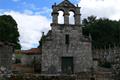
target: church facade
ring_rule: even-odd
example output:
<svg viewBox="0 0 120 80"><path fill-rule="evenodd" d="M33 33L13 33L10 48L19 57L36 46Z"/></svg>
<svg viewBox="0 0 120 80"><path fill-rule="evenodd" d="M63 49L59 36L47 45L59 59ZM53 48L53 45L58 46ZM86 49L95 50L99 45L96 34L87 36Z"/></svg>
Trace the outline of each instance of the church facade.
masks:
<svg viewBox="0 0 120 80"><path fill-rule="evenodd" d="M91 41L89 37L87 38L84 37L82 33L82 27L80 22L80 18L81 14L80 13L80 7L73 5L70 1L66 0L65 0L59 4L54 4L52 7L52 19L51 28L52 28L45 37L44 40L45 41L41 41L42 49L41 69L41 73L46 74L70 74L84 72L89 72L93 66L92 51L91 46ZM59 15L58 11L62 11L64 13L63 15L64 19L64 23L62 24L58 23L58 15ZM70 14L69 13L71 10L74 14L74 24L70 24L69 22L70 16L69 18Z"/></svg>

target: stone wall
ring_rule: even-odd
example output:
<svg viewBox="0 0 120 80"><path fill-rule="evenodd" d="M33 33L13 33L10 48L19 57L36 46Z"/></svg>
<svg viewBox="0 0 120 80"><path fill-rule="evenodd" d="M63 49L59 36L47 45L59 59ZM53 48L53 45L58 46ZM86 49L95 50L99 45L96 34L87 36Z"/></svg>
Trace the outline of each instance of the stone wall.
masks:
<svg viewBox="0 0 120 80"><path fill-rule="evenodd" d="M10 75L12 76L7 79L12 80L112 80L111 75L108 73L97 73L94 77L90 75L92 74L90 72L86 73L82 72L82 73L71 75L47 75L33 74L18 74Z"/></svg>
<svg viewBox="0 0 120 80"><path fill-rule="evenodd" d="M93 51L93 58L98 60L99 61L103 63L106 62L108 62L113 63L116 59L116 55L117 57L119 53L120 55L120 47L116 46L112 47L105 49L107 48L102 49L98 49L94 48Z"/></svg>
<svg viewBox="0 0 120 80"><path fill-rule="evenodd" d="M78 74L77 75L77 80L112 80L112 77L111 72L96 72L92 73L90 72L82 72Z"/></svg>
<svg viewBox="0 0 120 80"><path fill-rule="evenodd" d="M81 33L81 27L75 26L71 26L59 25L57 26L53 25L56 27L52 27L51 35L47 36L46 39L46 40L43 46L42 47L42 72L44 73L48 73L50 69L55 68L50 72L56 73L60 73L62 72L61 67L61 57L73 57L74 67L74 73L80 72L83 71L88 71L92 66L92 58L91 43L86 37L85 39ZM65 35L68 34L69 34L69 45L66 45L65 42ZM61 28L63 29L60 29Z"/></svg>
<svg viewBox="0 0 120 80"><path fill-rule="evenodd" d="M13 75L7 79L12 80L76 80L76 78L77 77L68 75L58 76L45 76L37 74L17 74ZM3 76L3 78L4 78L4 77ZM1 78L0 77L0 79L1 79ZM5 78L5 80L6 80L6 79Z"/></svg>
<svg viewBox="0 0 120 80"><path fill-rule="evenodd" d="M8 45L1 45L0 48L0 67L3 67L10 68L12 61L13 47Z"/></svg>

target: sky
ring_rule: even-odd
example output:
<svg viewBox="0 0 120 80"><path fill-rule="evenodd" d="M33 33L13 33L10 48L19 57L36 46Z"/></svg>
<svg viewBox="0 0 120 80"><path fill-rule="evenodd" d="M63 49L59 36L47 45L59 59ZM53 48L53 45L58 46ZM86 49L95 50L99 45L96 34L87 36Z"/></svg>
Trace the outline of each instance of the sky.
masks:
<svg viewBox="0 0 120 80"><path fill-rule="evenodd" d="M3 14L10 15L11 15L16 21L18 25L18 30L20 35L19 40L20 40L19 44L20 43L22 47L22 48L20 49L25 50L33 48L36 48L39 44L38 40L39 41L40 39L43 31L46 35L48 31L49 30L51 29L50 25L51 21L51 6L56 2L57 4L61 2L63 0L0 0L0 15L5 15ZM114 20L119 20L120 18L120 0L68 0L72 3L76 5L77 3L81 9L81 17L82 19L87 17L93 15L97 16L97 18L104 17L104 18L108 18ZM62 19L60 16L60 20ZM61 14L60 15L61 17ZM72 19L71 20L72 22Z"/></svg>

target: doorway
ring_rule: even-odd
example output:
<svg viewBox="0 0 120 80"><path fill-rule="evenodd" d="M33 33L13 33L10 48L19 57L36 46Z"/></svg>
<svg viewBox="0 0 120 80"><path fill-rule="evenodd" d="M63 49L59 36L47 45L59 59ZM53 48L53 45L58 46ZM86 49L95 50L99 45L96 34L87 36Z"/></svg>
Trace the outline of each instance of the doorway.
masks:
<svg viewBox="0 0 120 80"><path fill-rule="evenodd" d="M73 72L73 57L62 57L62 73L72 74Z"/></svg>

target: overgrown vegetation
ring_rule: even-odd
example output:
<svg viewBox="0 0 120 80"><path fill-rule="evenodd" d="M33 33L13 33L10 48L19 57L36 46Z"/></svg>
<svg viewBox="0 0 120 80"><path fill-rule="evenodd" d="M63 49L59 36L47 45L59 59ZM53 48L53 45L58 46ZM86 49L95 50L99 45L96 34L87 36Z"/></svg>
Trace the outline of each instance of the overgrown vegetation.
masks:
<svg viewBox="0 0 120 80"><path fill-rule="evenodd" d="M84 25L83 32L84 35L87 36L90 34L91 34L92 39L92 43L93 47L99 48L103 48L106 47L106 48L111 47L115 45L120 45L120 41L119 43L120 39L120 21L115 21L104 18L96 19L96 17L94 16L90 16L90 17L83 19L82 24Z"/></svg>

